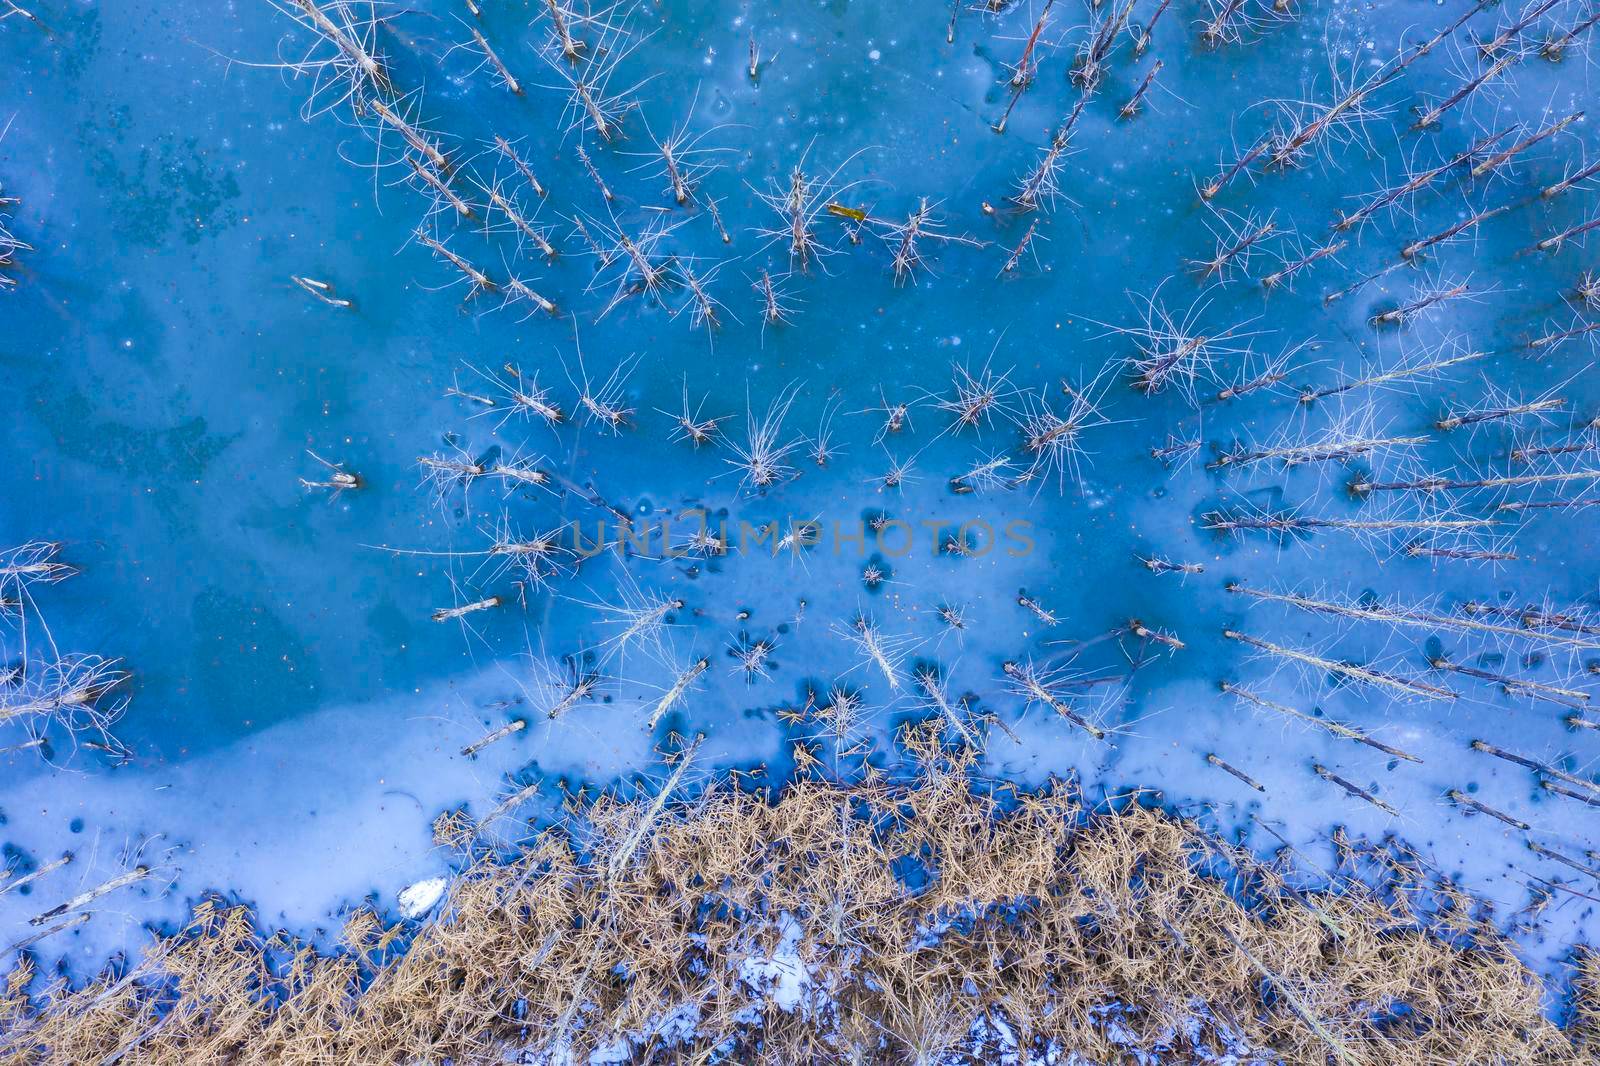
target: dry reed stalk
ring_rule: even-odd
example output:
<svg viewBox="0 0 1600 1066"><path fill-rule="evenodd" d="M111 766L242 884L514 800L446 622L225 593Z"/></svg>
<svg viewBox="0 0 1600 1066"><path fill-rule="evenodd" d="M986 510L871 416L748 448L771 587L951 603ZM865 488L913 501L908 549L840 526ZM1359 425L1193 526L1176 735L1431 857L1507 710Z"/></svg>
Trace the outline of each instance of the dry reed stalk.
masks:
<svg viewBox="0 0 1600 1066"><path fill-rule="evenodd" d="M1226 591L1262 601L1291 606L1302 610L1360 621L1375 621L1398 628L1421 628L1433 630L1447 630L1546 642L1578 651L1600 650L1600 634L1577 633L1570 637L1555 633L1539 632L1532 627L1517 627L1479 621L1469 615L1475 613L1474 604L1464 605L1465 618L1418 607L1410 607L1398 604L1350 602L1318 599L1250 588L1238 581L1226 585Z"/></svg>
<svg viewBox="0 0 1600 1066"><path fill-rule="evenodd" d="M521 719L514 719L505 725L493 730L476 740L461 748L460 753L464 758L472 758L485 748L526 728L527 722Z"/></svg>
<svg viewBox="0 0 1600 1066"><path fill-rule="evenodd" d="M1447 689L1359 664L1330 659L1228 629L1223 631L1223 637L1242 643L1276 659L1302 667L1342 677L1408 697L1420 696L1431 699L1456 700L1460 695Z"/></svg>
<svg viewBox="0 0 1600 1066"><path fill-rule="evenodd" d="M1313 727L1324 730L1335 736L1360 743L1397 758L1419 764L1423 761L1416 756L1378 741L1363 731L1331 719L1310 715L1263 697L1248 689L1224 681L1219 684L1222 691L1236 696L1248 704L1270 710Z"/></svg>
<svg viewBox="0 0 1600 1066"><path fill-rule="evenodd" d="M1205 757L1208 764L1218 767L1256 791L1262 793L1267 791L1266 787L1244 772L1228 763L1213 753L1208 753Z"/></svg>
<svg viewBox="0 0 1600 1066"><path fill-rule="evenodd" d="M292 274L289 280L321 302L330 306L347 309L353 306L352 301L333 295L333 286L328 282Z"/></svg>
<svg viewBox="0 0 1600 1066"><path fill-rule="evenodd" d="M456 607L436 609L432 614L432 619L437 622L443 622L457 620L469 614L499 607L503 602L502 598L496 595Z"/></svg>

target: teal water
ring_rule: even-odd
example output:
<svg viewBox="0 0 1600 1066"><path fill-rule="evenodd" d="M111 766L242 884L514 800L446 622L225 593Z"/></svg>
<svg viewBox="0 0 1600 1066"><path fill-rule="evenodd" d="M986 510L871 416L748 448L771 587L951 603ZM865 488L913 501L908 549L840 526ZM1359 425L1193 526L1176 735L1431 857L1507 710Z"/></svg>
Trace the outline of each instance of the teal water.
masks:
<svg viewBox="0 0 1600 1066"><path fill-rule="evenodd" d="M1303 506L1303 516L1370 521L1380 508L1345 491L1353 474L1506 473L1511 447L1567 439L1600 409L1587 339L1531 351L1529 340L1594 318L1567 298L1593 256L1577 239L1548 255L1527 247L1595 215L1593 181L1546 201L1536 192L1593 159L1589 123L1576 123L1483 178L1440 180L1270 292L1258 279L1324 244L1339 212L1509 125L1522 137L1581 108L1591 95L1582 48L1558 65L1532 54L1424 132L1409 132L1418 100L1441 100L1487 65L1473 53L1510 15L1491 9L1372 98L1371 116L1291 172L1241 174L1206 207L1195 190L1270 126L1273 98L1303 109L1444 27L1466 8L1399 2L1308 13L1217 49L1197 41L1198 5L1174 4L1142 59L1120 35L1104 83L1078 118L1054 210L1020 213L1009 199L1079 95L1066 76L1089 15L1058 4L1037 78L997 135L1009 71L1040 11L961 12L952 44L939 5L647 5L611 16L632 42L612 86L637 85L617 142L563 124L559 67L539 60L538 7L489 3L480 21L447 3L389 11L375 38L408 98L458 162L457 190L514 173L483 147L496 134L516 141L550 194L522 197L562 252L551 264L525 243L434 214L440 240L498 278L514 270L560 306L554 317L477 294L411 239L429 201L403 182L392 131L379 149L314 72L271 68L329 54L268 5L69 6L0 25L10 84L0 97L0 172L23 254L0 348L13 416L0 481L0 543L55 539L83 574L38 594L58 645L122 658L134 677L117 735L134 757L11 755L1 801L17 863L36 866L87 832L108 871L125 841L166 833L171 890L70 933L85 959L129 942L205 888L231 888L287 921L310 925L367 891L382 897L447 861L426 848L426 820L447 804L486 810L512 781L635 782L687 737L705 733L699 766L784 775L807 694L858 685L882 759L893 726L937 710L910 680L890 690L847 639L863 611L906 652L997 718L985 754L992 771L1026 781L1077 771L1095 792L1143 786L1232 828L1251 813L1316 853L1333 825L1402 836L1510 912L1571 870L1530 855L1523 834L1443 799L1458 788L1531 825L1530 838L1570 856L1589 848L1588 809L1466 743L1476 737L1586 776L1596 741L1563 708L1427 669L1433 656L1588 693L1594 652L1554 654L1525 640L1347 622L1245 603L1225 582L1310 596L1595 607L1595 510L1494 511L1500 501L1593 496L1589 481L1449 494L1460 515L1500 517L1486 544L1517 560L1423 559L1330 530L1299 541L1221 537L1200 527L1217 508ZM742 553L715 560L596 557L540 590L521 589L481 556L502 513L523 532L630 516L643 525L696 506L748 523L791 519L852 527L881 512L913 526L912 552ZM953 365L993 372L1064 410L1063 381L1101 399L1076 466L1010 489L955 495L949 479L997 453L1029 464L1014 424L960 430L927 397L950 394ZM789 281L793 323L765 324L750 279L790 269L765 193L798 165L872 218L901 220L928 197L954 241L925 240L925 267L896 285L890 240L850 241L840 218L821 213L814 229L836 251ZM1217 451L1313 439L1336 420L1336 401L1299 405L1299 389L1334 385L1453 343L1492 354L1421 384L1348 394L1350 425L1428 442L1377 461L1206 470ZM759 495L742 491L726 444L695 448L669 436L683 384L732 441L794 385L784 441L813 433L830 409L840 454L825 468L794 451L795 477ZM714 333L692 327L682 286L608 306L619 267L597 269L572 218L637 234L678 223L658 247L700 271L726 309ZM633 588L679 598L666 666L638 649L604 663L596 698L546 718L562 656L604 655L606 604ZM485 392L506 363L538 377L574 415L581 382L624 368L628 428L508 421L449 391ZM1130 386L1134 326L1151 295L1220 349L1217 380L1147 396ZM1457 701L1407 701L1259 661L1222 628L1458 688ZM503 493L485 480L436 502L416 460L458 445L466 457L536 456L561 489ZM1001 663L1025 658L1106 678L1073 705L1114 733L1106 744L1010 691ZM703 207L676 207L650 157L652 141L681 125L698 137L730 245ZM1199 284L1185 262L1215 255L1216 209L1271 217L1281 232L1231 285ZM1415 765L1243 708L1217 690L1223 679L1352 724L1424 760ZM1028 522L1029 553L937 554L923 522ZM1431 427L1447 410L1496 404L1494 388L1520 401L1559 394L1561 411L1445 433ZM1501 204L1506 211L1336 302L1323 298L1396 261L1399 248ZM1215 392L1301 343L1282 387L1219 404ZM1582 898L1560 893L1539 935L1553 954L1592 921ZM1369 322L1432 284L1471 288L1399 329ZM690 698L646 731L651 703L696 656L712 661ZM527 88L515 97L459 47L476 26ZM300 486L324 473L308 450L360 473L361 488L335 495ZM469 762L458 748L519 714L529 727ZM728 649L774 642L768 678L746 679ZM1203 441L1195 461L1169 468L1149 455L1173 434ZM1116 111L1158 59L1163 68L1138 117L1119 122ZM492 595L507 605L441 625L432 612ZM1393 816L1316 776L1317 764L1392 804ZM67 883L0 902L18 923ZM290 280L325 279L353 308L326 307ZM1204 563L1203 575L1152 574L1138 557ZM1443 497L1403 492L1391 518L1413 518ZM1122 632L1132 618L1184 641L1181 650ZM884 435L883 403L911 405L906 427ZM1210 752L1261 782L1261 794L1204 761ZM576 156L582 145L616 198L606 202ZM1012 272L1001 269L1031 224L1035 241ZM962 604L968 627L950 632L936 612ZM910 480L891 488L882 475L915 455ZM1562 4L1527 37L1576 19ZM752 33L764 59L756 80L744 70ZM1587 470L1581 451L1539 470Z"/></svg>

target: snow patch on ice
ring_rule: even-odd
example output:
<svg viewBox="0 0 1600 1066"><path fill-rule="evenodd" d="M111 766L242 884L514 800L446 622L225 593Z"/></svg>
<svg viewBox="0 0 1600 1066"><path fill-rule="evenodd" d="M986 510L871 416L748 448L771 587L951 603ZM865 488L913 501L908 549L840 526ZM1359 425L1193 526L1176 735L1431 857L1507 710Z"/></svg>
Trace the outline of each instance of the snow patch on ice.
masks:
<svg viewBox="0 0 1600 1066"><path fill-rule="evenodd" d="M405 888L398 894L397 901L401 914L408 919L419 918L431 911L444 894L449 882L445 877L433 877L415 883Z"/></svg>

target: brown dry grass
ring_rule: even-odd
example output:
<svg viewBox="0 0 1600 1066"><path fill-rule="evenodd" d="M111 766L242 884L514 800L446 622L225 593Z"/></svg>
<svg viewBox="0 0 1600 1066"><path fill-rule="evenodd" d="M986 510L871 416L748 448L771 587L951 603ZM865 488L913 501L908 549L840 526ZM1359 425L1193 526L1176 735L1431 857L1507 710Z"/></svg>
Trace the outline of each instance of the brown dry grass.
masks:
<svg viewBox="0 0 1600 1066"><path fill-rule="evenodd" d="M1009 1042L1119 1062L1135 1047L1183 1062L1231 1042L1292 1063L1566 1063L1588 1058L1600 1044L1600 957L1580 951L1575 959L1573 1024L1563 1030L1544 1016L1541 985L1473 903L1393 841L1376 847L1342 839L1338 890L1306 892L1283 860L1261 860L1137 801L1090 814L1066 783L1028 794L979 781L924 731L903 738L922 767L915 781L835 783L804 773L775 800L724 787L655 815L649 802L601 797L583 809L583 833L548 831L510 859L477 859L455 882L438 916L414 932L362 910L347 922L340 950L323 954L285 934L263 937L244 908L204 902L181 934L159 940L136 969L72 990L19 964L0 997L5 1062L307 1063L491 1062L520 1047L536 1058L566 1049L579 1056L631 1033L635 1062L994 1062ZM784 1011L741 964L773 956L787 915L810 979L798 1010ZM912 889L902 877L904 856L917 856L932 875ZM662 1020L690 1011L699 1019L692 1036L663 1030ZM654 828L638 846L641 817Z"/></svg>

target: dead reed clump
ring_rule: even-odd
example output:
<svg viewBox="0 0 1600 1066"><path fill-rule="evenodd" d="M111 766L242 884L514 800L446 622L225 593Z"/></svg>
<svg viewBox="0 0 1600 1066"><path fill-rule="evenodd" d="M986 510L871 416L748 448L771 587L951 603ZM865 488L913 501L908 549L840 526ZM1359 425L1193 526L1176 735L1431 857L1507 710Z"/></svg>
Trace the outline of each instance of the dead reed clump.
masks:
<svg viewBox="0 0 1600 1066"><path fill-rule="evenodd" d="M513 1052L581 1060L603 1047L625 1050L629 1061L966 1061L1011 1053L1104 1061L1235 1049L1292 1062L1571 1062L1596 1040L1596 969L1592 954L1575 956L1571 1027L1562 1029L1543 1015L1540 982L1452 885L1431 882L1401 857L1346 841L1350 867L1314 891L1283 859L1264 860L1134 800L1090 809L1064 781L1029 794L975 777L972 752L951 752L937 724L908 727L902 739L919 766L913 778L892 781L877 770L850 784L804 772L776 797L719 784L692 793L684 776L692 747L659 790L571 801L575 828L546 830L514 853L462 852L466 865L433 919L389 926L369 909L353 914L337 948L322 953L285 934L263 935L245 908L205 900L185 929L155 942L138 965L75 989L38 973L24 953L0 990L7 1062L494 1062Z"/></svg>

